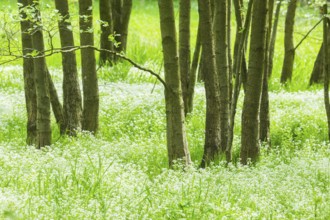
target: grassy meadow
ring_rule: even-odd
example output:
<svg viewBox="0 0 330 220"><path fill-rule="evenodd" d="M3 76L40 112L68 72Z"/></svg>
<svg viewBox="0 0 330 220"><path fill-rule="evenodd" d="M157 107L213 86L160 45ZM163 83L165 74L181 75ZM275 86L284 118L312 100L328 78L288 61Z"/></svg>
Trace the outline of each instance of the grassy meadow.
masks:
<svg viewBox="0 0 330 220"><path fill-rule="evenodd" d="M163 88L154 78L132 67L126 63L121 63L114 67L100 69L98 73L100 78L100 131L96 137L84 132L79 133L78 138L60 137L54 120L53 127L53 145L41 150L25 145L26 127L26 115L21 60L0 66L0 219L162 219L243 219L330 219L330 150L327 140L327 126L321 86L308 87L309 78L322 38L321 26L314 31L297 50L293 81L285 87L280 85L279 80L283 58L284 6L279 27L274 63L274 70L270 83L270 107L272 148L263 147L260 162L254 166L240 166L239 161L240 133L240 120L243 97L240 98L236 122L233 153L234 161L228 167L222 162L218 162L206 169L197 168L203 154L205 107L204 89L201 83L197 84L194 111L187 118L187 131L189 146L194 164L188 168L177 167L173 170L167 169L165 114ZM139 1L135 1L130 25L127 57L161 74L162 58L157 1ZM295 41L299 42L307 32L320 18L316 8L299 8L297 14ZM61 57L56 55L47 59L55 83L61 96ZM195 31L198 22L196 2L193 6L192 27ZM6 4L1 5L16 14L16 6L13 1L3 0ZM44 4L45 20L52 16L52 4L49 0L49 5ZM75 1L70 1L73 12L73 19L77 19L77 9ZM0 38L1 48L6 48L6 39ZM5 10L1 10L0 17L6 17ZM58 38L55 34L54 45L58 45ZM97 10L95 10L95 25L97 25ZM1 31L6 30L0 20ZM191 36L194 45L196 33ZM0 61L8 58L1 56Z"/></svg>

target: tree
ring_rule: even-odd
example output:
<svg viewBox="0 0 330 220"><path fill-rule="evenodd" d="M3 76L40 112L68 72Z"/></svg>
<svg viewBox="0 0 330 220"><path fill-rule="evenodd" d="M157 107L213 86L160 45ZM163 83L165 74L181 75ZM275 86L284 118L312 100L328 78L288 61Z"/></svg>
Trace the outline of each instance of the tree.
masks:
<svg viewBox="0 0 330 220"><path fill-rule="evenodd" d="M183 159L186 164L190 164L190 155L186 138L185 121L180 78L176 36L175 23L174 9L172 0L158 0L159 7L161 32L164 62L165 80L166 84L165 93L166 115L167 135L167 148L168 152L169 166L173 166L174 161Z"/></svg>
<svg viewBox="0 0 330 220"><path fill-rule="evenodd" d="M32 145L36 142L37 134L37 128L36 124L37 114L37 109L36 90L34 76L34 65L33 60L25 57L23 60L23 68L24 84L25 98L27 114L27 137L26 142L28 145ZM21 30L22 46L23 55L26 56L32 52L33 44L32 46L31 35L27 32L31 27L30 22L27 18L27 14L26 14L25 10L28 5L28 0L18 0L19 8Z"/></svg>
<svg viewBox="0 0 330 220"><path fill-rule="evenodd" d="M113 48L118 52L126 52L127 44L128 29L132 7L132 0L112 0L112 9L113 29L114 33L115 41L119 43L117 47Z"/></svg>
<svg viewBox="0 0 330 220"><path fill-rule="evenodd" d="M43 51L45 50L44 45L42 29L42 26L40 18L40 13L38 9L39 5L39 0L35 0L32 5L34 9L33 20L33 31L31 36L33 48L37 54L37 56L34 60L35 85L36 85L37 111L37 136L36 143L37 149L51 144L51 128L50 107L49 84L46 62Z"/></svg>
<svg viewBox="0 0 330 220"><path fill-rule="evenodd" d="M271 36L273 16L274 2L274 0L268 0L268 14L266 26L266 32L265 55L265 61L263 71L264 71L263 75L262 96L261 94L260 117L260 122L259 135L260 141L266 143L270 146L271 142L270 137L270 127L269 104L268 78L272 74L268 72L270 69L269 67L270 63L270 58Z"/></svg>
<svg viewBox="0 0 330 220"><path fill-rule="evenodd" d="M265 30L267 17L267 7L268 1L262 0L255 0L253 6L250 49L248 71L245 95L243 104L242 119L241 146L241 164L247 164L249 159L254 163L258 158L260 150L259 135L259 112L263 78L263 73L265 57L265 52L266 34Z"/></svg>
<svg viewBox="0 0 330 220"><path fill-rule="evenodd" d="M329 44L329 35L328 37L329 31L329 18L326 16L324 16L323 20L323 61L324 81L324 100L326 113L327 117L328 133L328 140L330 140L330 106L329 89L330 65L329 59L330 55ZM324 4L323 9L323 11L324 15L327 15L327 4Z"/></svg>
<svg viewBox="0 0 330 220"><path fill-rule="evenodd" d="M64 123L65 129L69 135L75 135L75 131L81 128L82 105L82 101L80 89L78 80L78 76L76 58L75 51L71 52L62 52L63 83L63 101ZM55 0L56 9L58 10L61 19L58 22L61 45L62 49L70 49L74 47L74 40L70 18L69 9L67 0Z"/></svg>
<svg viewBox="0 0 330 220"><path fill-rule="evenodd" d="M213 29L211 19L212 14L211 11L211 4L210 0L198 0L199 13L200 21L201 41L202 47L202 54L204 55L203 66L205 72L204 78L205 82L206 102L206 114L205 131L205 135L204 152L201 167L205 167L219 155L220 149L220 95L219 82L217 73L216 68L216 64L214 46L214 40L212 35Z"/></svg>
<svg viewBox="0 0 330 220"><path fill-rule="evenodd" d="M324 48L323 43L322 44L319 51L316 59L314 63L313 69L311 75L309 83L309 85L313 85L314 83L318 83L322 82L323 78L324 78L323 73L324 73L323 68L324 67L323 62L324 57L323 59Z"/></svg>
<svg viewBox="0 0 330 220"><path fill-rule="evenodd" d="M190 49L190 10L191 4L190 0L180 0L179 15L180 13L179 20L179 58L180 70L181 80L182 94L184 103L184 107L185 115L191 111L189 104L189 94L190 74L190 70L191 72L190 66L191 62Z"/></svg>
<svg viewBox="0 0 330 220"><path fill-rule="evenodd" d="M280 0L276 2L276 6L275 13L274 17L273 26L271 30L271 34L269 50L269 60L268 68L269 78L272 74L273 68L273 60L274 56L276 39L277 33L278 22L279 20L280 11L282 3L283 0Z"/></svg>
<svg viewBox="0 0 330 220"><path fill-rule="evenodd" d="M95 52L93 48L85 48L81 50L81 67L82 71L83 93L83 110L82 129L96 134L98 127L99 101L98 80L97 81ZM80 17L79 21L80 29L80 42L81 46L94 46L93 23L93 9L92 0L79 0L79 13Z"/></svg>
<svg viewBox="0 0 330 220"><path fill-rule="evenodd" d="M295 51L293 36L294 32L294 27L295 15L297 4L297 0L290 0L288 4L288 6L285 23L285 27L284 48L284 59L282 69L281 79L281 83L286 83L286 82L291 80L292 78L293 67L294 63Z"/></svg>
<svg viewBox="0 0 330 220"><path fill-rule="evenodd" d="M100 0L99 3L101 25L100 48L103 49L109 50L113 50L113 44L110 40L109 38L113 31L112 9L112 0ZM99 62L100 66L105 65L103 64L109 63L111 66L113 61L113 56L109 53L105 51L101 51L100 54Z"/></svg>
<svg viewBox="0 0 330 220"><path fill-rule="evenodd" d="M229 128L228 139L228 145L226 151L226 158L227 162L231 162L232 158L231 149L232 149L234 133L235 119L238 100L241 89L242 82L243 76L246 77L247 73L247 66L245 58L245 46L248 39L248 35L250 27L252 12L253 0L250 0L248 6L246 14L246 18L243 27L243 14L241 14L243 5L243 1L235 0L234 3L236 19L237 26L235 44L234 51L233 75L235 78L235 83L233 88L231 101L230 112Z"/></svg>
<svg viewBox="0 0 330 220"><path fill-rule="evenodd" d="M215 48L216 64L219 83L220 93L220 147L221 147L220 152L223 153L227 149L228 143L229 121L230 98L229 74L228 50L227 29L227 5L227 0L216 0L215 3L214 31L215 33Z"/></svg>

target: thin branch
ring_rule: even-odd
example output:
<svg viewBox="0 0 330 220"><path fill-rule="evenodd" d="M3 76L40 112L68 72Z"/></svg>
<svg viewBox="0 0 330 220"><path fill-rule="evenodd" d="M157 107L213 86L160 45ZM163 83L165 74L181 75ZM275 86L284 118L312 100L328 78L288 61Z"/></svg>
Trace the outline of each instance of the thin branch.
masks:
<svg viewBox="0 0 330 220"><path fill-rule="evenodd" d="M295 51L303 42L315 28L323 21L323 18L321 18L307 33L295 47L293 50Z"/></svg>
<svg viewBox="0 0 330 220"><path fill-rule="evenodd" d="M160 75L155 72L154 71L144 67L122 54L110 50L97 48L97 47L89 45L85 45L85 46L63 47L65 48L53 48L41 52L39 53L43 55L30 56L32 55L9 55L15 58L8 60L1 62L0 61L0 65L6 64L24 58L30 58L34 59L43 57L47 57L60 53L68 53L83 49L91 49L95 50L99 52L103 51L114 55L128 62L133 66L138 69L149 73L154 76L162 83L166 90L167 89L168 89L166 82L162 79Z"/></svg>

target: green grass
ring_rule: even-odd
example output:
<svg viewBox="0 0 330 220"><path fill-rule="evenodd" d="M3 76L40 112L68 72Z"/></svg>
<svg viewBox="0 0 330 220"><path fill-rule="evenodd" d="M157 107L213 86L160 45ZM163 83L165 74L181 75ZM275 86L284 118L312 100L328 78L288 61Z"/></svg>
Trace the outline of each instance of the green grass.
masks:
<svg viewBox="0 0 330 220"><path fill-rule="evenodd" d="M310 73L320 45L321 29L319 28L298 48L293 82L285 87L280 85L279 79L283 57L283 17L280 23L273 74L270 85L271 131L272 146L271 151L264 145L259 163L250 167L242 167L239 163L240 129L240 117L242 109L242 96L239 101L235 131L233 154L234 162L228 166L219 161L206 169L198 169L203 151L204 136L205 102L203 85L199 84L196 90L194 112L187 117L187 135L193 163L192 167L184 169L179 166L173 170L167 170L167 162L164 98L162 86L152 77L133 68L125 62L113 67L99 69L100 85L100 131L96 137L84 132L78 134L78 138L61 137L53 119L53 145L41 151L25 145L26 128L26 112L24 104L22 69L19 62L0 67L0 219L199 219L330 219L330 151L327 142L327 127L322 92L319 86L307 88ZM161 73L162 59L157 5L156 1L140 1L135 4L132 17L127 55L137 62ZM312 8L298 11L297 32L306 33L319 18ZM60 55L47 59L55 84L60 92L61 82ZM197 9L194 3L194 12L192 28L197 28ZM298 42L303 37L297 33L294 40ZM7 0L12 6L14 12L15 2ZM1 49L6 41L0 40ZM191 41L194 45L194 34Z"/></svg>

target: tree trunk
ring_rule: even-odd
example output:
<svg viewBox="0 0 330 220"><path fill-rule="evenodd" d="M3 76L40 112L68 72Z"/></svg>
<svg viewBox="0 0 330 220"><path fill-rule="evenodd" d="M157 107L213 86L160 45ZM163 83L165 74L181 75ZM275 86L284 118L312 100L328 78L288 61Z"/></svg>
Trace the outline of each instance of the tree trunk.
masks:
<svg viewBox="0 0 330 220"><path fill-rule="evenodd" d="M288 6L285 23L285 29L284 48L285 52L284 53L284 58L281 77L281 83L285 83L289 81L291 81L292 77L295 53L294 46L294 41L293 37L294 33L294 25L296 8L297 4L297 0L293 0L289 1Z"/></svg>
<svg viewBox="0 0 330 220"><path fill-rule="evenodd" d="M250 28L252 13L253 0L250 0L248 6L245 22L243 28L243 15L241 14L243 2L236 0L234 2L237 26L237 30L235 43L234 56L234 62L233 69L235 78L235 82L232 96L231 100L230 113L229 126L228 141L228 145L226 151L226 159L228 163L232 161L232 154L231 154L233 142L234 132L235 120L237 105L243 79L243 75L245 78L247 75L247 68L245 56L245 46L248 39L248 31Z"/></svg>
<svg viewBox="0 0 330 220"><path fill-rule="evenodd" d="M205 82L206 102L206 114L205 133L205 137L204 152L201 167L205 167L212 161L217 158L220 151L220 105L219 82L217 73L216 68L216 64L214 46L214 40L212 35L213 31L211 15L211 7L210 0L198 0L201 33L202 53L204 56L204 67L205 73L204 77Z"/></svg>
<svg viewBox="0 0 330 220"><path fill-rule="evenodd" d="M253 10L251 36L250 47L249 62L248 73L246 85L246 91L244 99L242 116L241 151L241 164L247 164L250 158L252 162L256 162L258 158L260 145L259 140L259 112L263 78L263 73L265 57L265 42L266 34L265 29L267 17L267 0L255 0Z"/></svg>
<svg viewBox="0 0 330 220"><path fill-rule="evenodd" d="M190 65L191 61L190 50L190 10L191 4L190 0L180 0L179 17L179 59L180 69L181 81L182 93L184 104L184 106L185 116L188 112L192 112L189 108L188 98L189 98L188 94L188 90L190 82Z"/></svg>
<svg viewBox="0 0 330 220"><path fill-rule="evenodd" d="M24 84L25 98L27 114L27 135L26 142L28 145L32 145L36 143L37 133L37 128L36 124L37 118L37 109L36 90L34 78L34 63L33 59L23 58L23 68ZM29 5L27 0L18 0L19 6L19 12L21 19L20 23L21 27L22 47L23 55L27 56L26 55L32 52L33 45L32 44L31 36L27 30L31 28L30 21L26 20L27 15L23 9Z"/></svg>
<svg viewBox="0 0 330 220"><path fill-rule="evenodd" d="M329 27L329 18L325 16L324 16L323 31L323 46L324 52L323 51L323 56L324 84L324 100L326 113L327 117L328 131L328 140L330 140L330 108L329 89L329 84L330 70L329 65L330 67L330 62L329 60L330 54L328 37L329 31L328 33ZM327 4L323 4L323 11L324 15L328 14L327 13Z"/></svg>
<svg viewBox="0 0 330 220"><path fill-rule="evenodd" d="M269 105L268 76L271 74L267 71L269 71L270 51L269 52L270 45L272 22L273 18L274 0L269 0L268 3L268 19L266 30L266 38L265 55L264 72L263 79L262 94L261 98L260 115L260 132L259 130L260 135L259 137L261 142L267 143L270 148L271 143L270 136L270 126Z"/></svg>
<svg viewBox="0 0 330 220"><path fill-rule="evenodd" d="M81 61L83 89L83 110L82 129L95 133L97 132L98 128L99 98L98 85L96 70L96 66L95 53L92 48L86 48L81 50ZM87 45L94 46L93 25L92 4L92 0L79 0L79 13L80 17L79 21L80 29L80 43L82 47Z"/></svg>
<svg viewBox="0 0 330 220"><path fill-rule="evenodd" d="M75 52L63 52L62 55L63 81L63 105L64 125L65 131L63 132L71 135L76 135L76 130L81 128L82 106L82 101L78 78L77 65ZM61 45L63 50L68 49L74 47L74 40L71 23L69 20L70 16L69 11L68 0L55 0L56 9L58 10L61 15L62 19L58 22Z"/></svg>
<svg viewBox="0 0 330 220"><path fill-rule="evenodd" d="M132 7L132 0L123 0L123 6L121 20L121 43L119 47L120 49L120 51L126 52L127 46L128 29L129 25L130 18Z"/></svg>
<svg viewBox="0 0 330 220"><path fill-rule="evenodd" d="M197 36L196 40L195 49L193 56L190 73L188 91L188 108L191 113L193 110L193 103L195 88L197 76L197 71L198 65L200 61L201 48L201 44L200 35L201 35L200 30L200 25L198 25Z"/></svg>
<svg viewBox="0 0 330 220"><path fill-rule="evenodd" d="M271 33L272 33L271 36L270 42L269 51L268 69L269 77L271 77L273 68L273 60L274 56L276 39L278 23L280 14L281 5L283 0L278 0L276 4L276 8L275 12L273 25Z"/></svg>
<svg viewBox="0 0 330 220"><path fill-rule="evenodd" d="M227 148L228 142L229 120L229 94L229 72L228 59L227 22L227 0L217 0L215 3L215 17L214 21L215 41L215 46L216 64L218 72L218 77L220 89L220 131L221 129L220 138L221 142L220 143L221 148L219 152L224 153Z"/></svg>
<svg viewBox="0 0 330 220"><path fill-rule="evenodd" d="M100 0L99 2L100 18L101 22L102 20L100 27L101 25L100 48L102 49L111 50L112 52L113 48L113 44L114 43L109 40L109 36L113 33L113 29L112 12L111 0ZM107 64L112 65L113 57L111 54L105 51L100 51L99 65L102 66Z"/></svg>
<svg viewBox="0 0 330 220"><path fill-rule="evenodd" d="M113 0L112 10L113 20L113 28L115 35L115 41L120 43L119 44L118 46L114 48L117 52L126 52L127 43L128 29L130 18L132 6L132 0Z"/></svg>
<svg viewBox="0 0 330 220"><path fill-rule="evenodd" d="M176 160L183 160L186 164L190 164L190 156L186 136L184 112L180 79L179 66L175 26L175 20L173 2L172 0L158 0L159 7L162 42L164 59L165 79L167 86L165 90L166 115L167 131L167 144L169 165L171 168Z"/></svg>
<svg viewBox="0 0 330 220"><path fill-rule="evenodd" d="M39 1L33 1L33 6L36 10L34 15L34 25L33 23L34 30L31 36L34 50L36 50L38 54L38 58L34 58L35 83L36 87L37 107L37 136L36 143L37 149L51 144L51 127L50 108L49 81L47 71L46 60L43 53L44 49L44 43L43 39L42 26L40 18L40 13L37 8L38 8Z"/></svg>
<svg viewBox="0 0 330 220"><path fill-rule="evenodd" d="M316 83L321 83L324 77L324 72L323 67L324 69L323 61L324 57L323 59L324 48L323 43L322 43L321 47L318 53L316 60L315 60L312 72L309 83L309 85L312 85Z"/></svg>

